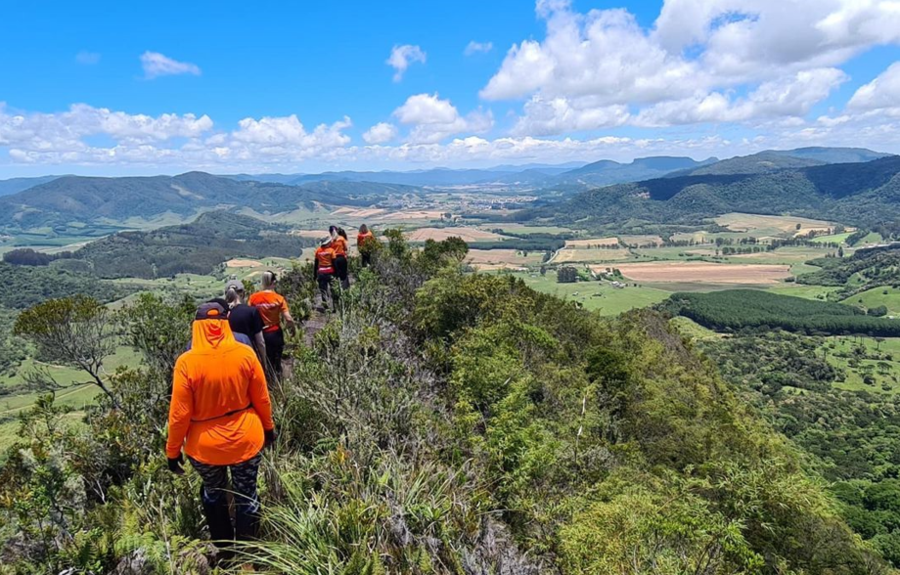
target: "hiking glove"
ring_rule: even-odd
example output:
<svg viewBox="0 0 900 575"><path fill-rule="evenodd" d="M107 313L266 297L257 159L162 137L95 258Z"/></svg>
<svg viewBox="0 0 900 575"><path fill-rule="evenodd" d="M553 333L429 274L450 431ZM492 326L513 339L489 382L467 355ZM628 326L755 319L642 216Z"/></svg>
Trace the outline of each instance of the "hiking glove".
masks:
<svg viewBox="0 0 900 575"><path fill-rule="evenodd" d="M168 458L168 467L169 471L177 475L183 475L185 472L182 466L184 460L183 455L179 454L178 458Z"/></svg>
<svg viewBox="0 0 900 575"><path fill-rule="evenodd" d="M264 444L266 448L271 447L274 443L277 437L275 429L273 429L264 431L265 438L265 442Z"/></svg>

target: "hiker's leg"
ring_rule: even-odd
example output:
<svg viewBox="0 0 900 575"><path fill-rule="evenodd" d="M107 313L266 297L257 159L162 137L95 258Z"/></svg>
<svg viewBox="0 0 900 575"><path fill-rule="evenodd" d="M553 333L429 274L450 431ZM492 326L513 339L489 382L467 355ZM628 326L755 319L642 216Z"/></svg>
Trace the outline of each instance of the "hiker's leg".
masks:
<svg viewBox="0 0 900 575"><path fill-rule="evenodd" d="M261 453L249 460L230 467L234 494L235 514L235 527L236 539L242 541L255 539L258 535L260 511L260 504L257 491L257 481L259 468L262 457Z"/></svg>
<svg viewBox="0 0 900 575"><path fill-rule="evenodd" d="M201 496L202 505L209 529L211 538L219 548L227 547L234 538L234 533L229 512L226 492L228 488L227 473L227 466L217 466L201 463L189 457L189 461L202 479Z"/></svg>
<svg viewBox="0 0 900 575"><path fill-rule="evenodd" d="M284 339L282 329L263 333L266 346L266 351L269 375L276 377L280 377L282 372L282 365L281 367L284 345Z"/></svg>
<svg viewBox="0 0 900 575"><path fill-rule="evenodd" d="M342 289L349 289L348 270L348 261L346 257L338 257L335 261L335 265L337 273Z"/></svg>

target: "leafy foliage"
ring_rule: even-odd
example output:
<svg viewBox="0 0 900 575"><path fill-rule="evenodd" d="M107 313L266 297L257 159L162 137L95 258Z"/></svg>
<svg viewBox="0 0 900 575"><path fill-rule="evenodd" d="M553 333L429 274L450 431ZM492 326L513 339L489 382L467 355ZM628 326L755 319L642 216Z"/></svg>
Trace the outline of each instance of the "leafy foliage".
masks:
<svg viewBox="0 0 900 575"><path fill-rule="evenodd" d="M740 330L745 328L772 327L824 335L863 334L874 336L900 336L900 324L889 319L869 316L859 309L841 304L781 295L757 290L724 290L710 293L676 293L661 305L673 314L687 317L706 327L718 330Z"/></svg>
<svg viewBox="0 0 900 575"><path fill-rule="evenodd" d="M848 530L825 491L805 473L796 452L752 413L656 312L643 311L609 321L531 289L512 277L460 273L465 244L450 240L412 251L399 232L388 232L386 243L309 343L290 341L291 375L272 389L280 435L262 468L264 527L262 539L241 546L243 558L271 571L297 573L672 573L829 573L835 575L887 573L885 565ZM21 438L0 477L0 526L4 564L17 572L116 571L145 560L144 571L203 571L213 558L204 548L195 474L177 478L165 473L161 455L167 382L160 369L119 371L112 380L113 397L92 410L82 429L67 427L49 398L24 419ZM153 358L155 341L165 349L180 330L180 303L145 297L143 311L122 315L133 343ZM309 291L299 276L285 290L293 305ZM147 321L156 312L164 321Z"/></svg>
<svg viewBox="0 0 900 575"><path fill-rule="evenodd" d="M0 294L0 304L5 308L18 310L27 308L48 299L69 297L79 294L86 295L104 303L116 300L137 290L132 286L99 280L93 275L66 271L49 267L16 266L3 262L0 265L0 279L5 287Z"/></svg>
<svg viewBox="0 0 900 575"><path fill-rule="evenodd" d="M299 257L303 248L314 244L313 240L287 234L280 229L250 217L223 212L207 212L189 224L161 228L150 232L122 232L92 243L74 253L72 257L88 261L96 275L106 278L123 278L130 277L151 278L172 276L178 273L208 274L225 261L237 257Z"/></svg>

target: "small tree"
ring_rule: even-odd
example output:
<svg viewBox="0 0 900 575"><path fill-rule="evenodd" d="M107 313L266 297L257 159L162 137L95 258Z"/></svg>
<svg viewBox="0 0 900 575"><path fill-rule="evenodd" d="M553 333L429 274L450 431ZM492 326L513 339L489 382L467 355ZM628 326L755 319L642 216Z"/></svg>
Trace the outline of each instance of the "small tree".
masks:
<svg viewBox="0 0 900 575"><path fill-rule="evenodd" d="M87 373L91 379L90 383L97 386L117 405L116 399L104 380L103 362L115 352L118 341L115 325L107 308L92 298L79 295L73 297L47 300L21 313L15 321L14 333L31 341L36 345L39 357L49 362L75 367ZM44 374L44 379L56 386L49 374Z"/></svg>
<svg viewBox="0 0 900 575"><path fill-rule="evenodd" d="M557 279L558 283L573 283L577 282L578 278L578 271L573 267L569 266L565 266L560 268L557 272Z"/></svg>

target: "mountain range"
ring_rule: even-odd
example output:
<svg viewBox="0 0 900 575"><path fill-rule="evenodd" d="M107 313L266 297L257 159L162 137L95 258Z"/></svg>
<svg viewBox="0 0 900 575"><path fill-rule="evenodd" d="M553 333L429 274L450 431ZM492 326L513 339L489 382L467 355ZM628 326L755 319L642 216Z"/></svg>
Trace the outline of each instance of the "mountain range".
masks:
<svg viewBox="0 0 900 575"><path fill-rule="evenodd" d="M586 164L499 166L489 169L435 169L406 172L329 172L321 174L286 174L219 176L194 171L176 176L127 177L111 178L72 176L21 179L0 181L0 190L19 190L0 198L0 227L10 231L84 223L120 222L132 218L150 219L172 213L182 218L213 209L249 208L257 212L272 214L319 206L371 206L392 197L427 194L429 189L463 188L468 191L520 192L527 189L545 203L574 195L574 200L538 212L566 219L565 211L605 221L615 217L660 221L734 211L765 213L794 212L822 216L835 209L837 215L853 217L853 222L871 221L895 212L892 188L884 188L895 174L898 157L857 148L806 148L784 151L766 151L743 157L697 161L687 157L647 157L626 164L607 160ZM845 201L848 195L859 196L856 202Z"/></svg>
<svg viewBox="0 0 900 575"><path fill-rule="evenodd" d="M367 182L334 182L322 181L290 186L282 184L251 181L240 181L199 172L191 172L176 176L102 178L96 177L64 176L11 195L0 197L0 226L24 229L42 226L64 225L74 221L89 222L133 218L150 218L168 213L189 216L203 210L236 207L247 207L262 213L279 213L299 208L313 208L317 204L352 206L368 206L389 195L415 193L417 188L398 185Z"/></svg>
<svg viewBox="0 0 900 575"><path fill-rule="evenodd" d="M520 214L520 218L547 218L560 223L578 223L581 227L649 223L698 223L709 217L729 212L741 212L763 214L792 214L837 221L860 226L881 225L900 217L900 156L888 156L866 162L803 165L815 160L786 157L780 167L772 166L770 161L780 156L770 154L758 154L753 156L721 162L689 173L596 189L580 193L562 202Z"/></svg>

